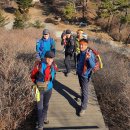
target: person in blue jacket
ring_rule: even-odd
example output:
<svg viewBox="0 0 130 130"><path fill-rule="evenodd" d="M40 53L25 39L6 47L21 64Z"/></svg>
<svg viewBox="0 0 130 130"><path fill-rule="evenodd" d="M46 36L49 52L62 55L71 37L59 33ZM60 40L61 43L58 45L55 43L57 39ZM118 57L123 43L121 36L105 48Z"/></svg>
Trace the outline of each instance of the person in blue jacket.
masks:
<svg viewBox="0 0 130 130"><path fill-rule="evenodd" d="M50 37L50 33L48 29L44 29L43 31L43 35L41 39L37 40L36 47L36 53L37 51L36 59L39 60L43 59L45 57L45 53L48 51L53 51L55 55L56 48L55 50L55 43L54 39Z"/></svg>
<svg viewBox="0 0 130 130"><path fill-rule="evenodd" d="M88 40L86 39L82 39L79 41L80 53L78 56L77 61L77 73L79 81L79 82L81 89L81 109L79 113L79 116L83 116L85 113L87 108L88 98L88 85L90 77L91 77L92 71L95 66L95 56L93 52L88 47Z"/></svg>
<svg viewBox="0 0 130 130"><path fill-rule="evenodd" d="M53 82L55 77L56 71L54 64L53 66L54 56L55 58L54 52L50 51L47 51L45 55L40 64L39 72L37 73L36 74L35 79L36 77L35 81L36 80L35 82L37 86L40 93L40 101L37 101L37 107L38 123L37 130L43 130L43 128L44 124L48 124L49 122L49 120L47 118L47 113L49 104L49 100L50 100L52 94Z"/></svg>

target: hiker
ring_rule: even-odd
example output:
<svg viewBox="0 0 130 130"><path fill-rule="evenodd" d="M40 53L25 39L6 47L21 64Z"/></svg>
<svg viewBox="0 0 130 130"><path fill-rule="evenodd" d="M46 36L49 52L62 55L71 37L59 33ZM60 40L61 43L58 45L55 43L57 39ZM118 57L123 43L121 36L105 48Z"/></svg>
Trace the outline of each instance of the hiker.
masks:
<svg viewBox="0 0 130 130"><path fill-rule="evenodd" d="M69 72L70 74L71 68L70 60L73 55L74 49L74 41L73 37L71 33L71 30L67 29L65 32L64 36L63 37L63 43L61 44L65 45L65 60L64 60L66 71L65 72L65 76L68 76Z"/></svg>
<svg viewBox="0 0 130 130"><path fill-rule="evenodd" d="M43 59L42 60L39 64L38 66L37 64L38 69L37 70L35 66L33 70L32 69L31 78L34 83L35 83L34 88L34 89L36 96L35 95L37 102L37 109L38 123L37 130L43 130L43 128L44 124L48 124L49 122L49 120L47 118L47 114L49 103L49 101L51 97L52 93L53 83L56 71L55 64L53 64L54 62L54 56L55 58L54 52L50 51L47 51L45 55L45 58Z"/></svg>
<svg viewBox="0 0 130 130"><path fill-rule="evenodd" d="M54 55L56 50L55 47L55 43L54 39L50 37L50 33L48 29L44 29L43 31L43 35L42 38L37 41L36 46L36 53L37 51L36 59L39 60L43 59L45 55L46 52L51 50L52 51L54 52Z"/></svg>
<svg viewBox="0 0 130 130"><path fill-rule="evenodd" d="M86 39L81 39L79 42L80 53L79 54L77 57L77 73L78 77L81 90L81 109L79 113L79 116L83 116L84 115L87 108L88 98L88 86L89 82L92 72L92 71L95 66L95 56L93 52L88 48L88 40Z"/></svg>
<svg viewBox="0 0 130 130"><path fill-rule="evenodd" d="M63 51L61 52L65 52L66 40L66 30L64 30L61 35L61 44L63 47Z"/></svg>
<svg viewBox="0 0 130 130"><path fill-rule="evenodd" d="M77 55L80 53L79 42L82 38L86 38L84 35L84 33L82 29L78 29L77 32L77 34L74 40L75 41L74 44L75 42L74 53L74 58L75 64L75 68L77 68Z"/></svg>

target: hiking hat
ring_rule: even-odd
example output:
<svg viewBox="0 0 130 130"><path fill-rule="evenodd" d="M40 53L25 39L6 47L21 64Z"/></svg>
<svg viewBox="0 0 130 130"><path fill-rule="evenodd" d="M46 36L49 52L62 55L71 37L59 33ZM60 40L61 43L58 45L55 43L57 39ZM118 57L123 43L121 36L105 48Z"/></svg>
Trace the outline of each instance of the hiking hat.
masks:
<svg viewBox="0 0 130 130"><path fill-rule="evenodd" d="M50 33L48 29L44 29L43 31L43 35L45 35Z"/></svg>
<svg viewBox="0 0 130 130"><path fill-rule="evenodd" d="M71 30L67 29L66 32L66 34L71 34Z"/></svg>
<svg viewBox="0 0 130 130"><path fill-rule="evenodd" d="M88 35L87 37L87 34L83 33L82 35L84 39L87 39Z"/></svg>
<svg viewBox="0 0 130 130"><path fill-rule="evenodd" d="M88 40L85 38L84 38L80 40L79 43L80 44L86 44L87 43L88 45Z"/></svg>
<svg viewBox="0 0 130 130"><path fill-rule="evenodd" d="M50 51L47 51L45 54L45 58L54 58L55 57L54 52Z"/></svg>

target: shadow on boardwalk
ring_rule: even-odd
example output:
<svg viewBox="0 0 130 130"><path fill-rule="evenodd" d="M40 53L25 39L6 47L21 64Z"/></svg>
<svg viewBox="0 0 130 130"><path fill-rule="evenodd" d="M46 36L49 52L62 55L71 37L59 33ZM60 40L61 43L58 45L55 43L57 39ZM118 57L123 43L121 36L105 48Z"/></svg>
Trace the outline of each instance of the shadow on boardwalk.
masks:
<svg viewBox="0 0 130 130"><path fill-rule="evenodd" d="M56 80L54 83L54 89L65 98L67 99L69 103L76 111L76 115L78 115L80 107L77 103L75 99L76 97L77 99L77 97L80 98L80 95L74 91L63 84L59 82ZM75 98L74 98L71 97L74 96Z"/></svg>
<svg viewBox="0 0 130 130"><path fill-rule="evenodd" d="M79 130L83 130L86 129L84 130L90 129L88 130L93 129L91 130L95 129L93 130L98 129L100 128L97 126L72 126L70 127L60 127L48 128L44 128L44 130L75 130L75 129Z"/></svg>

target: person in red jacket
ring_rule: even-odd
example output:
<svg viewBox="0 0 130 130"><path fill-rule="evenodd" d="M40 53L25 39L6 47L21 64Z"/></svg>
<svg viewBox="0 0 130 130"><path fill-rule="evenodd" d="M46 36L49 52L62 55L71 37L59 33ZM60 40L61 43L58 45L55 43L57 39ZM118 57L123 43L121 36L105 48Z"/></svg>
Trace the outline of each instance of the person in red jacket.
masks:
<svg viewBox="0 0 130 130"><path fill-rule="evenodd" d="M38 123L37 130L43 130L44 124L48 124L49 122L49 120L47 118L47 113L49 105L49 101L51 97L52 94L53 82L54 81L57 68L55 64L54 63L54 58L55 56L53 52L51 51L47 51L45 55L45 58L38 64L34 67L32 71L31 76L32 81L36 84L40 98L39 96L39 100L37 100L37 109Z"/></svg>

